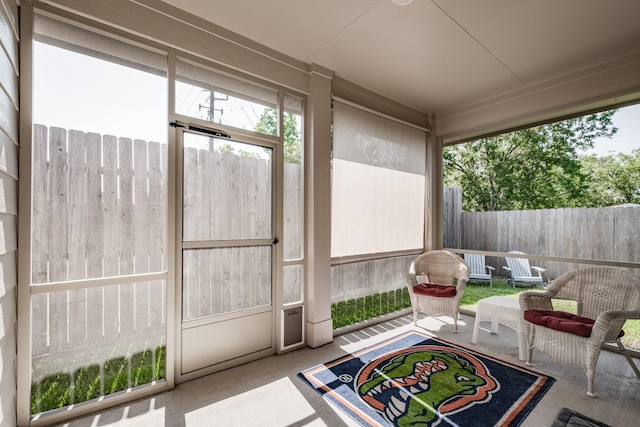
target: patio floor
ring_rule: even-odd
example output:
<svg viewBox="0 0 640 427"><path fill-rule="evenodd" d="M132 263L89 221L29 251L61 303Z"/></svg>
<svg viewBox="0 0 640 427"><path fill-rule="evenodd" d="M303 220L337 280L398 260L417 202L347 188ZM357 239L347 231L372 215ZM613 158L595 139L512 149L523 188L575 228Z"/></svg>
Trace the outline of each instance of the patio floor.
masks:
<svg viewBox="0 0 640 427"><path fill-rule="evenodd" d="M524 367L524 362L518 359L518 342L516 332L506 327L500 326L498 335L490 335L488 322L481 323L477 345L471 344L474 317L463 315L459 323L459 334L453 334L452 319L420 317L418 326L414 326L410 315L335 337L333 342L316 349L304 348L277 356L273 356L181 384L174 389L93 415L82 417L62 425L78 427L93 426L189 426L355 426L355 422L328 403L317 393L297 377L297 372L328 361L412 329L427 331L444 339ZM550 426L561 408L566 407L614 426L638 425L640 418L640 383L622 355L607 351L601 353L596 376L596 398L586 397L586 377L582 368L561 366L534 349L534 370L555 377L557 381L522 425L531 427Z"/></svg>

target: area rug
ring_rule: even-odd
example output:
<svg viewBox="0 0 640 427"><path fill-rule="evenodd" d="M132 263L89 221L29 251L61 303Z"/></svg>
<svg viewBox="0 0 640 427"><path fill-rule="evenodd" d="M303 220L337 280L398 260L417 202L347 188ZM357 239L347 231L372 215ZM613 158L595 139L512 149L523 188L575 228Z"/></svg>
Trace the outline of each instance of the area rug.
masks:
<svg viewBox="0 0 640 427"><path fill-rule="evenodd" d="M562 408L559 412L551 427L610 427L609 425L579 413L568 408Z"/></svg>
<svg viewBox="0 0 640 427"><path fill-rule="evenodd" d="M375 345L299 373L298 376L332 403L336 405L362 426L519 426L555 381L554 379L427 335L413 330Z"/></svg>

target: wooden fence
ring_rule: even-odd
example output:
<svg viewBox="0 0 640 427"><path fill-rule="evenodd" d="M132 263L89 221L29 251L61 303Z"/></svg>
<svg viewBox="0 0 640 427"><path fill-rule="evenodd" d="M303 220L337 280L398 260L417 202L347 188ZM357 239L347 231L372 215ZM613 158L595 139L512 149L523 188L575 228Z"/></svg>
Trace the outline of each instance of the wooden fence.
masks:
<svg viewBox="0 0 640 427"><path fill-rule="evenodd" d="M32 280L35 285L65 281L161 272L167 270L167 146L160 143L36 125L34 129L33 164ZM86 357L94 359L96 351L108 351L111 358L118 351L130 353L161 344L164 340L166 316L166 284L163 279L93 288L35 294L32 300L32 354L35 359L50 355L68 355L77 360L83 349L92 351ZM184 234L188 240L230 239L229 231L244 238L270 238L271 205L270 179L264 160L215 151L188 149L185 157L186 165ZM183 295L185 319L193 318L270 302L271 248L230 249L215 262L210 250L188 251L184 259ZM301 201L302 175L300 165L285 164L285 223L283 238L285 256L301 257ZM243 268L252 259L261 260L260 274L250 277ZM232 182L228 177L231 170L241 173L242 180ZM235 216L217 214L229 209L238 211ZM222 284L220 293L211 292L217 284ZM259 218L260 224L239 218ZM258 236L260 228L268 234Z"/></svg>
<svg viewBox="0 0 640 427"><path fill-rule="evenodd" d="M460 248L498 252L506 252L514 250L543 256L631 262L640 262L640 205L626 205L614 207L500 211L496 212L461 212L462 193L461 189L446 189L445 194L445 216L444 247ZM587 266L580 264L540 261L532 261L531 264L545 268L549 279L554 279L566 271ZM496 268L496 274L502 274L501 268L506 265L504 258L488 257L486 262ZM640 273L637 268L635 274Z"/></svg>
<svg viewBox="0 0 640 427"><path fill-rule="evenodd" d="M158 143L58 128L36 125L34 129L33 162L32 281L36 284L158 272L165 271L167 263L166 243L167 149ZM111 352L117 347L124 347L123 351L135 351L164 343L166 312L166 284L163 279L102 287L36 294L32 299L32 356L36 358L49 354L73 354L76 360L81 353L77 350L91 348Z"/></svg>

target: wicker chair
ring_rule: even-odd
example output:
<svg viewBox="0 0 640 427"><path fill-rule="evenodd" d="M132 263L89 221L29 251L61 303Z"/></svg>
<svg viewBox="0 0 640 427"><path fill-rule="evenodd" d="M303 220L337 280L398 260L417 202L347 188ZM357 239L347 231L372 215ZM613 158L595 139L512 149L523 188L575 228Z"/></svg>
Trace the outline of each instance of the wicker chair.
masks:
<svg viewBox="0 0 640 427"><path fill-rule="evenodd" d="M544 292L530 291L520 294L519 300L525 321L524 326L527 345L527 365L531 365L533 348L537 348L561 364L581 366L585 370L587 377L587 396L595 397L594 380L596 366L603 343L616 343L636 374L640 379L640 372L620 340L622 328L627 319L640 319L640 277L617 268L609 267L593 267L568 272L553 281ZM577 301L577 316L553 310L551 298Z"/></svg>
<svg viewBox="0 0 640 427"><path fill-rule="evenodd" d="M458 331L457 324L460 302L467 282L469 278L469 268L463 259L454 253L443 250L434 250L419 255L414 261L406 278L414 314L414 324L417 324L418 311L431 316L449 315L453 317L454 323L454 332Z"/></svg>

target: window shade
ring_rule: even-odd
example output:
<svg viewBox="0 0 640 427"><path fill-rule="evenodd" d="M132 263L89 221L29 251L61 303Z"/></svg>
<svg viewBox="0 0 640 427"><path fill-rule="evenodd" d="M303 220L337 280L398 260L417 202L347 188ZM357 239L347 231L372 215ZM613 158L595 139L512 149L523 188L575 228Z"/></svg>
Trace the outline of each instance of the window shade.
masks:
<svg viewBox="0 0 640 427"><path fill-rule="evenodd" d="M424 230L426 133L418 129L334 100L334 114L332 182L332 257L370 254L422 248Z"/></svg>

